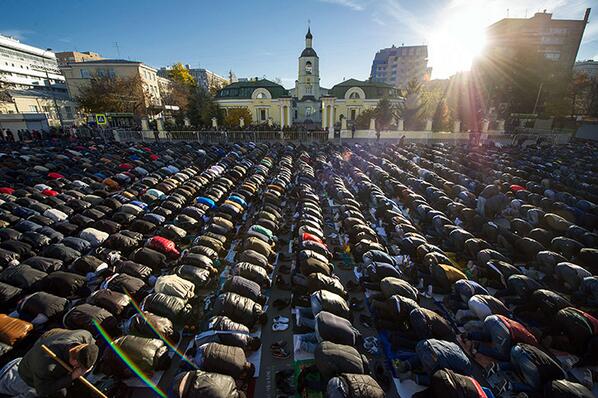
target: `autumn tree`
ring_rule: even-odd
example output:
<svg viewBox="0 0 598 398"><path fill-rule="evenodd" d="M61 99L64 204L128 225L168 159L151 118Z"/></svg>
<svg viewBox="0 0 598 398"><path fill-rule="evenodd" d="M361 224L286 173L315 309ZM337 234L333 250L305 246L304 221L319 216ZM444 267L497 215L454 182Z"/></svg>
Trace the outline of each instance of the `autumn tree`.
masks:
<svg viewBox="0 0 598 398"><path fill-rule="evenodd" d="M140 76L130 77L104 76L93 76L86 85L82 86L78 94L75 98L81 109L88 113L104 113L108 112L119 113L125 113L129 112L141 117L147 113L145 93Z"/></svg>
<svg viewBox="0 0 598 398"><path fill-rule="evenodd" d="M248 108L244 107L240 107L238 108L234 108L228 109L226 114L224 118L224 125L230 128L236 128L240 127L240 118L242 117L244 120L244 124L248 125L252 123L252 117L251 113Z"/></svg>
<svg viewBox="0 0 598 398"><path fill-rule="evenodd" d="M182 85L188 87L192 87L197 85L195 78L191 74L189 70L179 62L172 65L168 72L168 78L174 82Z"/></svg>

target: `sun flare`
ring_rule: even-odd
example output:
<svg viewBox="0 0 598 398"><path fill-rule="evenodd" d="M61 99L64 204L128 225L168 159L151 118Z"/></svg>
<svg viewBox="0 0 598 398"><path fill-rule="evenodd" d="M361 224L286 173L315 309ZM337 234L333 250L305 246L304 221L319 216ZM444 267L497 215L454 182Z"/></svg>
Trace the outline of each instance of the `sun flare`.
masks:
<svg viewBox="0 0 598 398"><path fill-rule="evenodd" d="M438 28L432 31L429 38L430 56L430 63L434 66L433 77L438 78L445 78L457 71L469 70L473 61L482 51L485 45L485 30L486 26L485 21L480 20L474 15L468 12L460 12L459 14L449 15L439 24Z"/></svg>

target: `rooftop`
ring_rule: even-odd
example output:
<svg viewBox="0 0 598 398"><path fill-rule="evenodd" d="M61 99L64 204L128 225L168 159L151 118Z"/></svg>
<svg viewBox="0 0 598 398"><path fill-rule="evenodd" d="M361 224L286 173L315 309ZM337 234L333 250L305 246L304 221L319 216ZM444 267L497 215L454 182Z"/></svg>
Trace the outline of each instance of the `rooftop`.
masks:
<svg viewBox="0 0 598 398"><path fill-rule="evenodd" d="M360 87L365 93L367 99L376 99L385 97L396 98L400 97L399 91L393 86L382 82L372 81L370 80L362 81L355 79L349 79L337 84L330 89L329 95L338 98L344 98L346 91L353 87Z"/></svg>
<svg viewBox="0 0 598 398"><path fill-rule="evenodd" d="M223 99L250 99L254 90L258 88L264 88L268 90L273 98L277 98L288 95L288 91L281 85L266 79L261 79L257 80L252 80L235 82L228 85L218 92L217 97Z"/></svg>

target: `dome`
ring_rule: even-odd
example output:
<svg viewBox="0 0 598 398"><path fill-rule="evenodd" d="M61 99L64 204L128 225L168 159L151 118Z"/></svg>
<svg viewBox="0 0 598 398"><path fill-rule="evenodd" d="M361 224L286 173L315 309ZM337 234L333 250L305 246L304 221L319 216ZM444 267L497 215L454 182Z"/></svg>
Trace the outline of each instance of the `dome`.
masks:
<svg viewBox="0 0 598 398"><path fill-rule="evenodd" d="M301 54L300 57L317 57L317 54L313 48L309 47L307 48L305 48Z"/></svg>

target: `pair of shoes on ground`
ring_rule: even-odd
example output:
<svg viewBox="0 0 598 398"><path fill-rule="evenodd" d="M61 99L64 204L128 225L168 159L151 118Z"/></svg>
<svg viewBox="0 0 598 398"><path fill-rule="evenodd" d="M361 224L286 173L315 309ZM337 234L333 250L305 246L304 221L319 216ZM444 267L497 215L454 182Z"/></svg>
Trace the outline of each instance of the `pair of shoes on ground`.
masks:
<svg viewBox="0 0 598 398"><path fill-rule="evenodd" d="M271 350L272 356L276 358L283 359L289 358L291 353L286 349L287 343L286 345L286 341L281 340L271 344Z"/></svg>
<svg viewBox="0 0 598 398"><path fill-rule="evenodd" d="M284 331L288 329L289 325L289 318L280 315L273 318L272 330L275 331Z"/></svg>
<svg viewBox="0 0 598 398"><path fill-rule="evenodd" d="M373 336L369 336L364 339L363 348L369 353L373 355L378 355L380 352L380 347L379 342L377 338Z"/></svg>

